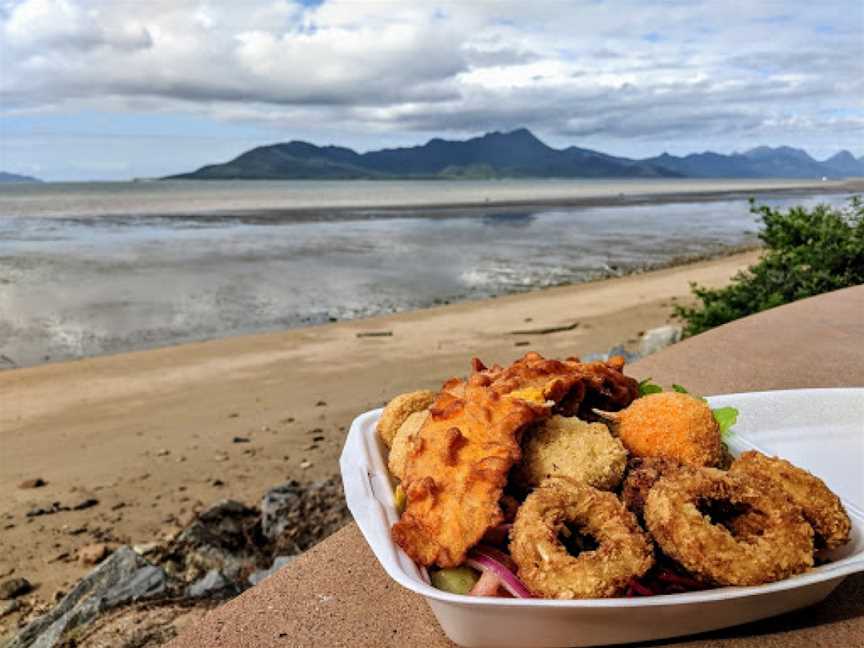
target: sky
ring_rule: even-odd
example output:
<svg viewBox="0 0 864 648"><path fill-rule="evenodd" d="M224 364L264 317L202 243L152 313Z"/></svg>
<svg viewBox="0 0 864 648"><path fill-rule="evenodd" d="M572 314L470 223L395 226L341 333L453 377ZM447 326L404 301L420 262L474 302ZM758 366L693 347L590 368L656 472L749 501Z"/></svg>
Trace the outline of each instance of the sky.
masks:
<svg viewBox="0 0 864 648"><path fill-rule="evenodd" d="M0 0L0 170L31 174L49 180L129 179L188 171L206 163L226 161L252 146L296 139L346 145L361 150L422 143L435 136L459 139L492 131L527 127L552 146L575 145L633 158L711 150L727 153L763 144L803 147L820 160L843 148L864 156L864 1L823 1L546 1L233 0Z"/></svg>

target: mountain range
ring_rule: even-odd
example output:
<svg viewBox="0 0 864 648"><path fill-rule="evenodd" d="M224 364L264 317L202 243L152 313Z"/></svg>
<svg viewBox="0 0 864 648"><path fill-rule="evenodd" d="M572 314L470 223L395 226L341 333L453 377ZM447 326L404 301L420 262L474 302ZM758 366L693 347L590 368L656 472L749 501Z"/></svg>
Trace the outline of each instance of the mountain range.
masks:
<svg viewBox="0 0 864 648"><path fill-rule="evenodd" d="M678 157L667 153L648 159L631 159L573 146L562 149L549 147L526 128L506 132L493 132L463 141L435 138L420 146L385 149L363 153L341 146L319 146L303 141L293 141L254 148L225 163L208 165L193 172L170 176L169 179L360 179L533 177L630 178L675 177L710 178L837 178L864 175L864 156L857 158L847 151L842 151L823 161L814 160L805 150L783 146L775 148L764 146L729 155L707 152Z"/></svg>
<svg viewBox="0 0 864 648"><path fill-rule="evenodd" d="M35 183L41 182L39 179L29 176L22 175L0 171L0 184Z"/></svg>

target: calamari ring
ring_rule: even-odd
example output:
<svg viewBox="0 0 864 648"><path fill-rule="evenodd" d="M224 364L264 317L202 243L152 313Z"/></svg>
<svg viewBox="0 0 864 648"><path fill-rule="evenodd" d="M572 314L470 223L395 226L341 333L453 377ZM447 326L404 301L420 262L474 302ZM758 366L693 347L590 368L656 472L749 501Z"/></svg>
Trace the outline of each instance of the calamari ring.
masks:
<svg viewBox="0 0 864 648"><path fill-rule="evenodd" d="M779 487L790 501L801 508L804 517L816 533L817 548L834 549L845 544L850 540L851 524L850 519L837 495L832 492L821 479L783 459L767 456L755 451L743 452L730 467L730 473L762 484Z"/></svg>
<svg viewBox="0 0 864 648"><path fill-rule="evenodd" d="M803 517L799 508L784 498L774 489L762 489L755 483L713 468L702 468L676 472L663 477L649 491L644 511L645 521L650 532L664 553L674 559L696 576L719 585L742 586L773 582L804 571L813 565L813 530ZM750 514L761 516L765 523L760 533L737 537L726 527L714 523L697 507L703 503L721 502L746 508Z"/></svg>
<svg viewBox="0 0 864 648"><path fill-rule="evenodd" d="M652 542L638 525L635 518L612 493L601 491L564 476L546 480L530 494L518 511L511 535L510 552L518 567L518 574L529 589L539 596L562 599L611 597L620 592L631 578L644 575L654 563ZM570 555L558 538L567 521L573 523L586 535L590 535L599 545L595 550L582 552L577 556Z"/></svg>

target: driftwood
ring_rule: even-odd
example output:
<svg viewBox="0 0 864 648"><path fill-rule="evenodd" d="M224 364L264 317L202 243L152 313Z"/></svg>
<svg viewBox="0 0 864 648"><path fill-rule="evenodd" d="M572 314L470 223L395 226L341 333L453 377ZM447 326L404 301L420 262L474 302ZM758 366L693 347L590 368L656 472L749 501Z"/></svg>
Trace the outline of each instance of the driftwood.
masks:
<svg viewBox="0 0 864 648"><path fill-rule="evenodd" d="M564 332L573 330L579 326L579 321L571 323L573 324L559 326L533 329L527 329L510 331L510 335L543 335L561 332Z"/></svg>
<svg viewBox="0 0 864 648"><path fill-rule="evenodd" d="M369 337L393 337L393 331L369 331L367 332L360 332L356 333L356 337L360 338Z"/></svg>

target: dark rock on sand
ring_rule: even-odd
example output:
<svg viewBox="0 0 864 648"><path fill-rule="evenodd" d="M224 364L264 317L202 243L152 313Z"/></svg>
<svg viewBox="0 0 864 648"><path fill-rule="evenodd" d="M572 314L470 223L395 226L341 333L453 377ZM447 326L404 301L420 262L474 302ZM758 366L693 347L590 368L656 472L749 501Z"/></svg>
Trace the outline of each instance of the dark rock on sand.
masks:
<svg viewBox="0 0 864 648"><path fill-rule="evenodd" d="M0 583L0 600L11 599L26 594L32 590L32 584L25 578L16 577L8 579Z"/></svg>
<svg viewBox="0 0 864 648"><path fill-rule="evenodd" d="M18 484L18 489L32 489L39 488L44 486L48 483L41 478L31 478L23 481Z"/></svg>
<svg viewBox="0 0 864 648"><path fill-rule="evenodd" d="M232 582L244 582L249 573L256 569L259 552L258 546L265 543L259 536L259 511L232 500L222 500L204 511L178 536L172 546L167 560L166 569L186 582L194 582L212 570L218 570Z"/></svg>
<svg viewBox="0 0 864 648"><path fill-rule="evenodd" d="M275 554L280 555L293 555L301 553L343 526L350 517L344 498L344 493L340 479L335 476L325 480L302 485L294 481L275 487L266 493L261 504L262 534L275 544Z"/></svg>
<svg viewBox="0 0 864 648"><path fill-rule="evenodd" d="M85 577L49 612L31 622L8 644L6 648L28 648L35 646L42 648L52 648L58 645L65 633L91 621L109 609L128 603L159 598L167 593L169 579L162 569L151 564L139 556L129 546L122 546L98 567Z"/></svg>
<svg viewBox="0 0 864 648"><path fill-rule="evenodd" d="M226 598L237 593L237 591L232 582L227 579L219 570L214 569L207 572L207 574L185 589L185 596L192 599L209 598Z"/></svg>

